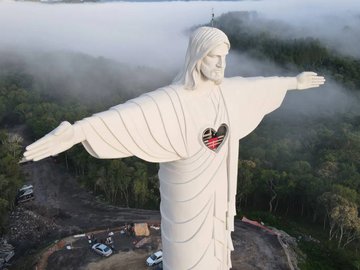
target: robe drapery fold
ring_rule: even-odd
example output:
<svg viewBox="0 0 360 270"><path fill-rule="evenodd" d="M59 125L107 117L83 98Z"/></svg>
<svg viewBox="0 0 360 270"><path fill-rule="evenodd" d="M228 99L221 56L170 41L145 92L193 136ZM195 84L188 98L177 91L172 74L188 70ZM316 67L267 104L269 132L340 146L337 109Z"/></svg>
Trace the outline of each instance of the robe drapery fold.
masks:
<svg viewBox="0 0 360 270"><path fill-rule="evenodd" d="M220 86L201 94L195 90L184 90L181 86L173 85L140 96L125 103L77 122L87 135L83 145L90 154L98 158L121 158L134 155L147 161L160 163L159 177L160 183L162 225L163 263L164 269L178 270L191 269L218 269L225 270L231 268L230 254L233 249L230 232L234 230L235 201L237 178L238 150L239 140L255 129L265 115L279 107L287 91L294 83L293 78L248 78L234 77L223 81ZM224 140L217 151L207 147L202 140L204 130L210 128L216 131L222 125L226 125L228 129Z"/></svg>
<svg viewBox="0 0 360 270"><path fill-rule="evenodd" d="M185 134L186 133L185 122L180 102L178 97L163 89L159 89L128 101L125 103L111 108L107 111L95 114L78 122L83 129L86 135L86 139L83 144L87 151L96 158L121 158L134 155L144 160L151 162L166 162L185 158L188 156L186 147Z"/></svg>

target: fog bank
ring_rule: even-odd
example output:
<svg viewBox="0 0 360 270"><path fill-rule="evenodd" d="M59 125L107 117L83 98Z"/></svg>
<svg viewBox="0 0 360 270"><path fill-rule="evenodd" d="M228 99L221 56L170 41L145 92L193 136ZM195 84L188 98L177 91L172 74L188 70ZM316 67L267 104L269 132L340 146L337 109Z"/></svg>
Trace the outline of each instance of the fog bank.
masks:
<svg viewBox="0 0 360 270"><path fill-rule="evenodd" d="M15 48L22 51L33 49L46 51L57 50L62 50L85 53L95 56L100 56L135 65L161 66L167 68L178 69L183 60L187 44L188 29L196 25L208 23L211 18L212 7L216 16L229 11L257 11L260 17L268 19L275 19L291 27L291 35L305 36L309 35L325 39L330 43L334 43L345 53L358 55L360 50L355 49L360 39L360 2L353 0L345 0L340 3L326 0L308 1L265 0L263 1L212 2L201 1L193 2L119 2L72 4L44 4L40 3L4 1L0 2L0 48Z"/></svg>

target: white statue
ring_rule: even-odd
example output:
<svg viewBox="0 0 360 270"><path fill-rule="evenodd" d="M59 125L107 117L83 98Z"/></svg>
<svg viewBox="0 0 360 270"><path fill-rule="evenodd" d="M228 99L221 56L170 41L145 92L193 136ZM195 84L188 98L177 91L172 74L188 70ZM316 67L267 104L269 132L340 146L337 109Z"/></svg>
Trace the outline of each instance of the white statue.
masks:
<svg viewBox="0 0 360 270"><path fill-rule="evenodd" d="M187 52L184 68L175 79L173 84L142 95L125 103L72 124L65 122L61 123L59 127L26 148L24 159L36 161L60 153L81 142L91 155L98 158L121 158L134 155L147 161L160 163L159 177L160 181L163 255L163 267L167 270L201 269L206 270L231 269L230 255L233 248L230 232L234 230L235 200L237 180L238 148L238 141L255 129L265 115L279 107L287 91L293 89L305 89L322 85L326 79L312 72L304 72L296 77L265 77L246 78L238 77L224 78L225 60L230 44L226 35L216 28L200 27L192 34Z"/></svg>

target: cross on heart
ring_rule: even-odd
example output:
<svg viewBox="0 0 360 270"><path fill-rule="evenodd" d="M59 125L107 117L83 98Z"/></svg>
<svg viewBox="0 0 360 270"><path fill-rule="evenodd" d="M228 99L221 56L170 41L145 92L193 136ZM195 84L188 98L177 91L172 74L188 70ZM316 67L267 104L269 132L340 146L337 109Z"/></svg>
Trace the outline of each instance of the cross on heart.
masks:
<svg viewBox="0 0 360 270"><path fill-rule="evenodd" d="M222 123L216 132L213 128L208 128L204 130L202 137L202 140L205 146L214 151L217 152L219 151L225 140L228 132L228 128L226 124Z"/></svg>

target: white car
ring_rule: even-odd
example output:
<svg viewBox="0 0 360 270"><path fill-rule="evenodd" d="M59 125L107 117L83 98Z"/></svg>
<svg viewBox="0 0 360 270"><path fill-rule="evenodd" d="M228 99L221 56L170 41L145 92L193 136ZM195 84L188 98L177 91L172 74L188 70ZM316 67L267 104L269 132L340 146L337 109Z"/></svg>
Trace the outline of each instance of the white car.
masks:
<svg viewBox="0 0 360 270"><path fill-rule="evenodd" d="M92 249L97 253L103 256L107 257L111 255L112 253L112 249L110 248L106 245L101 243L97 243L92 246Z"/></svg>
<svg viewBox="0 0 360 270"><path fill-rule="evenodd" d="M146 263L148 266L152 266L158 264L162 262L162 258L163 258L162 256L163 254L161 250L159 251L158 251L153 254L149 257L147 258Z"/></svg>

